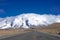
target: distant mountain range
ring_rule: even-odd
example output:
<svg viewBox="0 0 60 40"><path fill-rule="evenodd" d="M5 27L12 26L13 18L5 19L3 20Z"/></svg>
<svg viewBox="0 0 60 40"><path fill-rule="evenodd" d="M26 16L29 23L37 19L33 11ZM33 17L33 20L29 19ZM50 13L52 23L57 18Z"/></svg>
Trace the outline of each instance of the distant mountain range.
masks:
<svg viewBox="0 0 60 40"><path fill-rule="evenodd" d="M36 27L40 26L38 27L47 26L54 23L60 23L60 15L52 15L42 14L44 15L33 13L23 13L25 14L21 14L16 16L7 17L3 18L0 18L0 29L4 29L15 28L13 29L18 28L28 28L33 27L31 25L35 26Z"/></svg>

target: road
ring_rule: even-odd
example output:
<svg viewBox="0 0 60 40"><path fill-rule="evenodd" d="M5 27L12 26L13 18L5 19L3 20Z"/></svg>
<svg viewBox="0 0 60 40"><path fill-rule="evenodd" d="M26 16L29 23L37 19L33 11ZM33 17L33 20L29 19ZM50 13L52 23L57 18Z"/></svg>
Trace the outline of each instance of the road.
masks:
<svg viewBox="0 0 60 40"><path fill-rule="evenodd" d="M43 33L37 32L28 32L28 33L17 35L10 37L2 39L0 39L1 40L60 40L60 37L59 36L55 36Z"/></svg>

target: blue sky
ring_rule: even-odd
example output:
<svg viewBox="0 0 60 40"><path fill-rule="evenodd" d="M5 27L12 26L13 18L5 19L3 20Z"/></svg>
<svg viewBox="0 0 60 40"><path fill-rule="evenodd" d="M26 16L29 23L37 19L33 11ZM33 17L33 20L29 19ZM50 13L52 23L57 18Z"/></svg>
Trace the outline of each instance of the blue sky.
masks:
<svg viewBox="0 0 60 40"><path fill-rule="evenodd" d="M13 16L18 15L24 13L32 13L45 14L49 14L60 15L60 0L0 0L0 17Z"/></svg>

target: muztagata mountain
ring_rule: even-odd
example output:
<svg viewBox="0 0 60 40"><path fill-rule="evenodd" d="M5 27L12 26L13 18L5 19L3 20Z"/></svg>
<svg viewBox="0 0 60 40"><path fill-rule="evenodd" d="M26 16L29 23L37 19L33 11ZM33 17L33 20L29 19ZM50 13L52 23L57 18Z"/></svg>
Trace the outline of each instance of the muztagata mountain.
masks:
<svg viewBox="0 0 60 40"><path fill-rule="evenodd" d="M29 25L33 25L37 27L39 26L37 25L42 26L44 26L42 25L47 26L54 23L60 23L60 15L52 15L44 14L40 15L42 14L30 13L24 13L16 16L7 17L3 18L0 18L0 29L4 29L15 28L30 28L31 26Z"/></svg>

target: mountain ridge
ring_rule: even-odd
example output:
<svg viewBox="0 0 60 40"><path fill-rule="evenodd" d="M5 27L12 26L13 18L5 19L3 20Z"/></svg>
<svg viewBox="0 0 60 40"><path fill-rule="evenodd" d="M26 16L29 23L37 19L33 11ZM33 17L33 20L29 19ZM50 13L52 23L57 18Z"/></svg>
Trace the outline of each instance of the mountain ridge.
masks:
<svg viewBox="0 0 60 40"><path fill-rule="evenodd" d="M30 28L30 25L39 26L37 25L44 26L42 25L47 26L54 23L60 23L60 16L58 15L59 16L53 15L49 15L45 14L43 15L32 13L26 13L28 14L23 14L15 16L3 18L5 19L1 22L0 23L0 29L4 29L13 28L20 28L22 25L22 28ZM1 18L1 20L2 20L2 19ZM4 25L5 25L5 26L4 27Z"/></svg>

